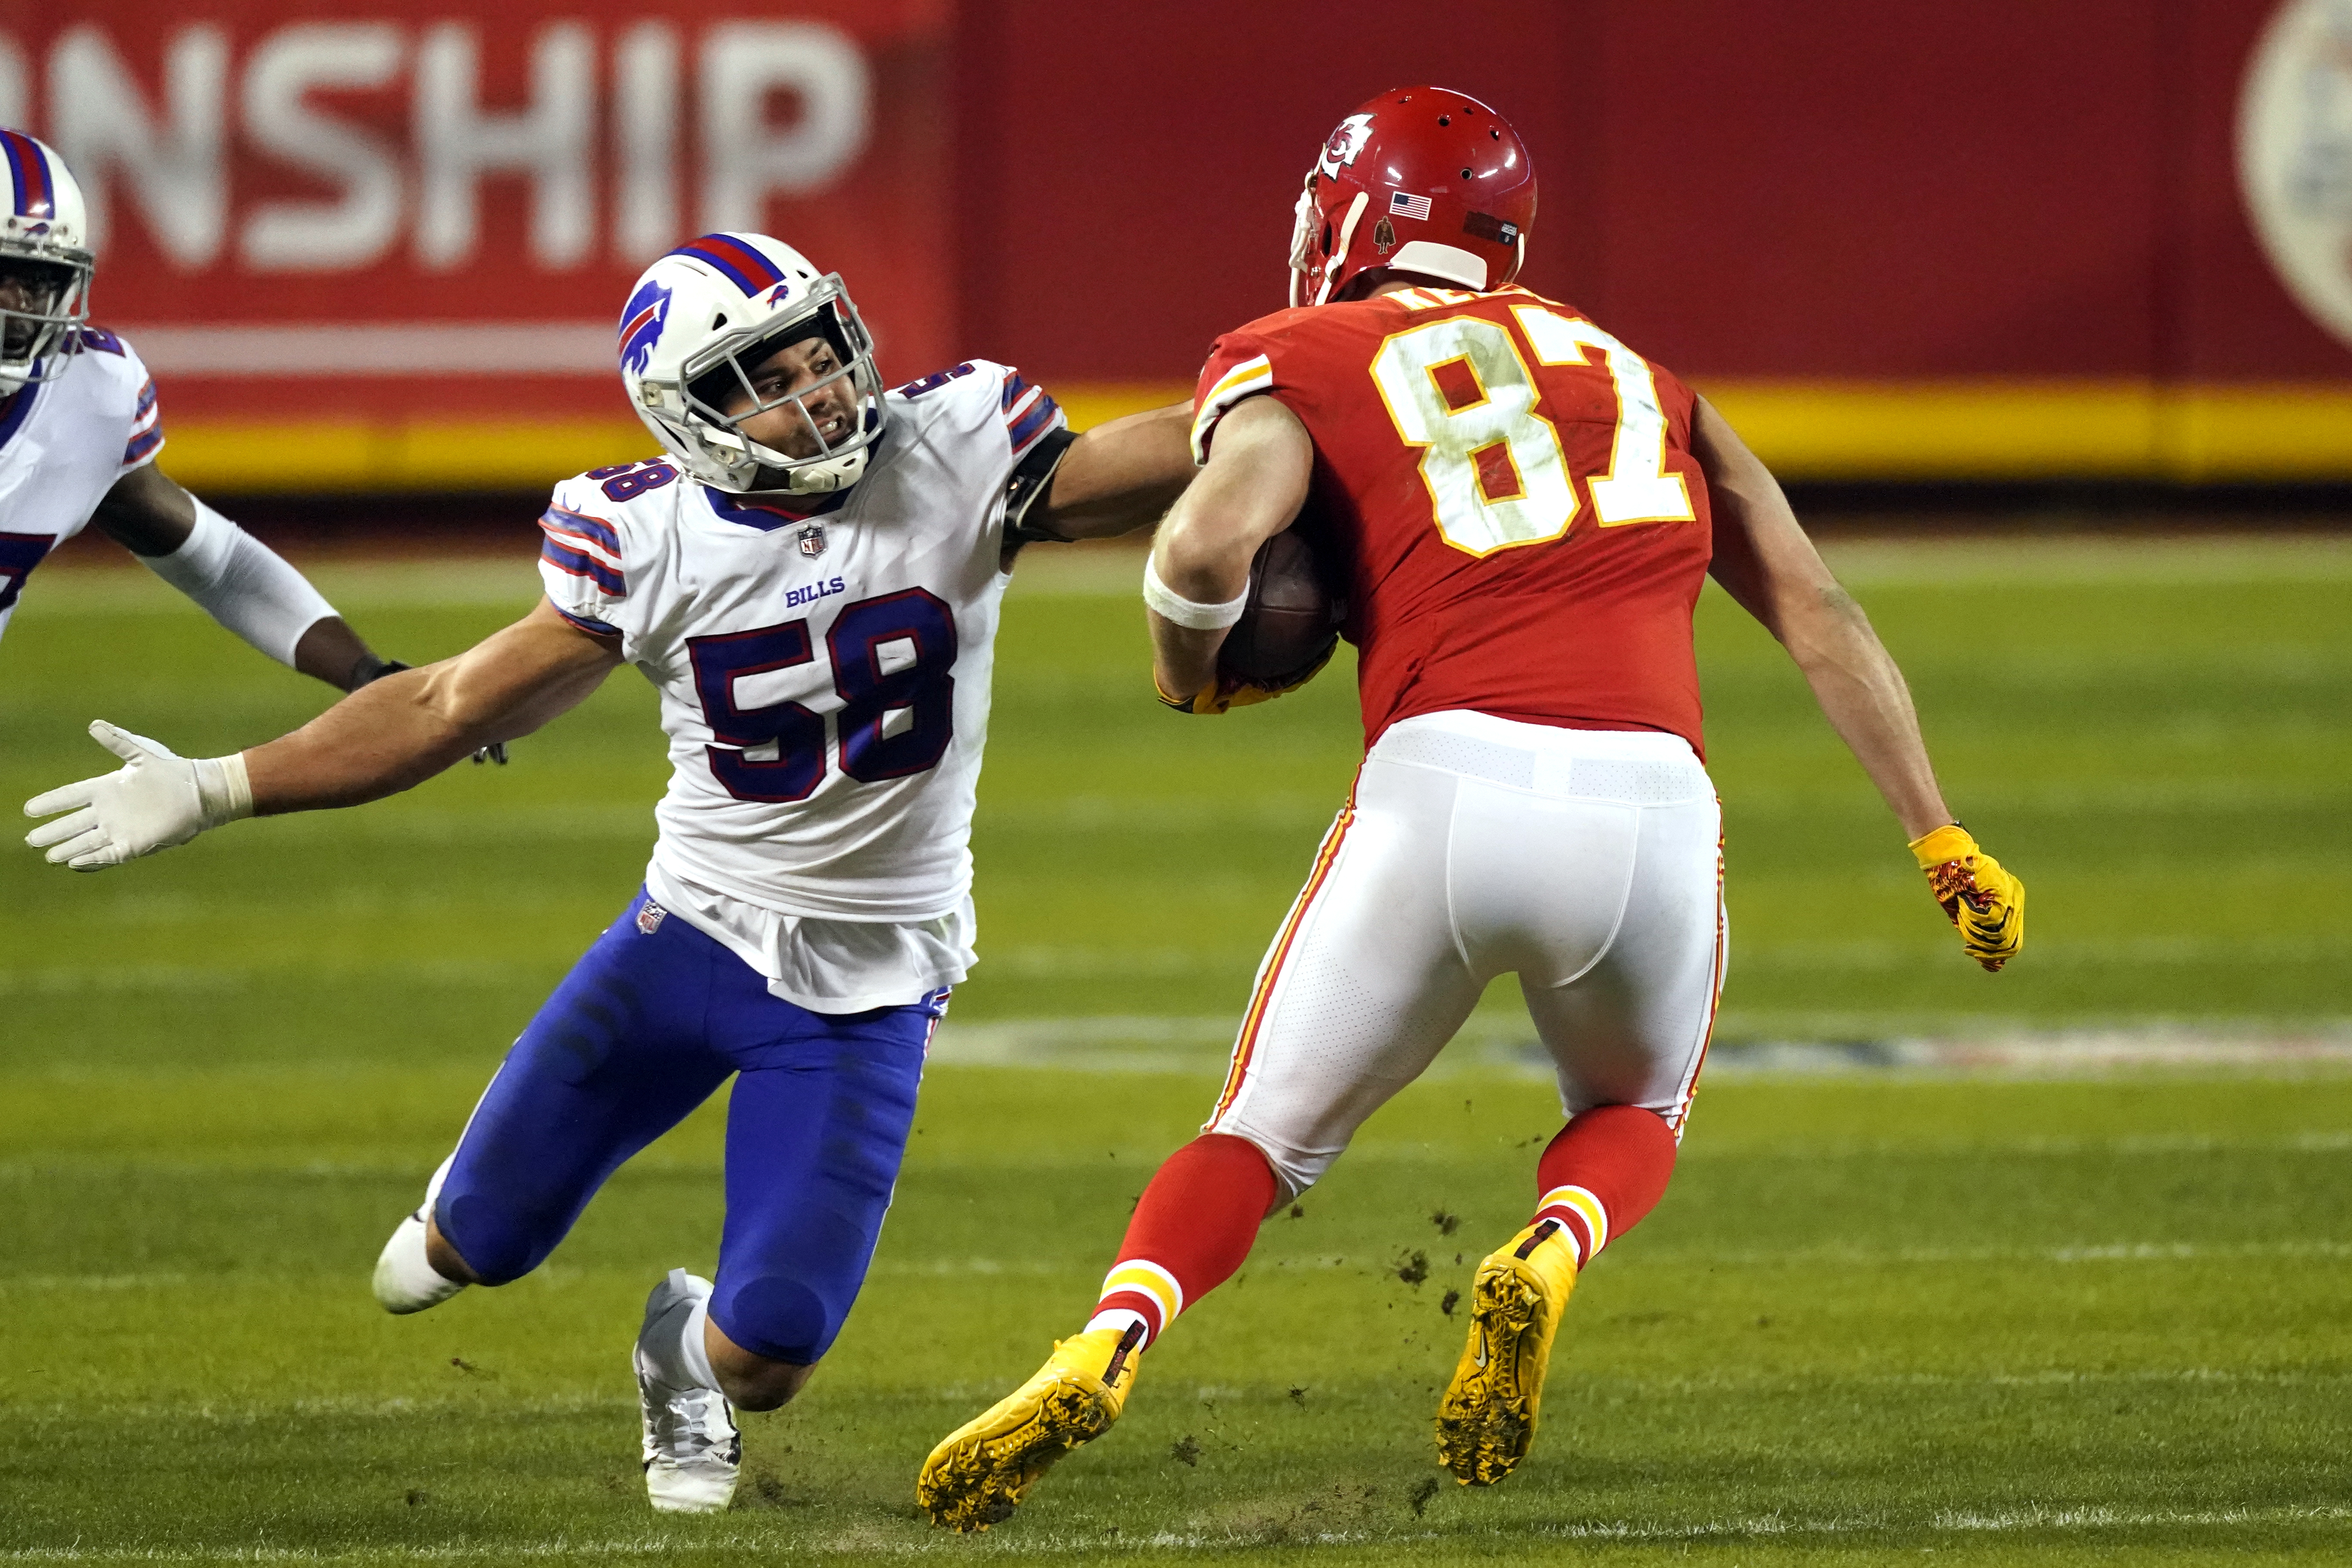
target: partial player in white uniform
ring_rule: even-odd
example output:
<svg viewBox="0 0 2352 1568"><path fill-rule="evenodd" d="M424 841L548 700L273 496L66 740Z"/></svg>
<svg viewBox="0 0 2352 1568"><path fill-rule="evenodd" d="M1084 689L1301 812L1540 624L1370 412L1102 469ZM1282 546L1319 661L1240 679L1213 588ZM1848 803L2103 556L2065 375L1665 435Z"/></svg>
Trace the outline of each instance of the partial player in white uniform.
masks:
<svg viewBox="0 0 2352 1568"><path fill-rule="evenodd" d="M77 183L51 149L20 131L0 129L9 206L0 228L0 634L5 634L28 575L52 550L93 523L250 644L280 662L346 690L404 667L376 658L320 594L281 558L162 474L155 462L164 442L155 386L128 342L87 323L94 258L84 244L84 205Z"/></svg>
<svg viewBox="0 0 2352 1568"><path fill-rule="evenodd" d="M578 702L624 662L656 685L674 770L646 884L516 1042L416 1213L398 1226L377 1264L376 1296L395 1313L429 1308L470 1283L504 1284L543 1260L609 1173L733 1076L727 1162L728 1207L716 1285L675 1269L652 1291L635 1350L649 1494L656 1509L699 1512L727 1506L740 1458L730 1405L771 1410L795 1394L839 1330L862 1280L898 1169L929 1037L973 956L969 830L987 723L993 636L1013 552L1025 540L1120 531L1158 516L1191 479L1187 405L1071 436L1053 401L1006 366L971 361L886 394L866 332L840 281L765 236L705 235L653 264L624 309L618 340L624 387L668 455L593 471L560 485L542 521L545 601L528 616L453 660L379 681L296 733L235 756L186 761L145 742L121 771L30 801L31 814L68 813L29 836L52 861L94 870L168 847L240 816L357 804L413 785L478 747L525 733Z"/></svg>

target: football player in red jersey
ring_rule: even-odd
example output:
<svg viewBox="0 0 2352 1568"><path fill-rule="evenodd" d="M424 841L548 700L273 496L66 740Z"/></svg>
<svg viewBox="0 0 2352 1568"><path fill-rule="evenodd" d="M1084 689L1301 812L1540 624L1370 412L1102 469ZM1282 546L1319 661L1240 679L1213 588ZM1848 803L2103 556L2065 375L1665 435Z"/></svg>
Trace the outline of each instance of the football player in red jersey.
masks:
<svg viewBox="0 0 2352 1568"><path fill-rule="evenodd" d="M1202 1135L1164 1163L1140 1198L1094 1317L1023 1387L941 1443L924 1466L918 1495L937 1523L970 1530L1007 1517L1046 1466L1117 1419L1145 1350L1182 1309L1239 1268L1264 1217L1320 1178L1366 1117L1430 1064L1496 975L1515 971L1557 1073L1568 1123L1538 1158L1533 1215L1475 1270L1468 1342L1436 1416L1439 1458L1465 1485L1501 1480L1529 1449L1553 1334L1581 1267L1648 1213L1665 1189L1703 1061L1726 961L1718 804L1704 766L1691 611L1708 573L1782 642L1889 805L1971 958L1995 971L2020 949L2024 889L1959 828L1941 797L1901 674L1808 541L1770 475L1706 400L1576 310L1514 287L1536 210L1536 178L1517 136L1491 109L1457 92L1414 87L1367 102L1327 141L1299 202L1291 308L1218 339L1200 382L1192 441L1203 470L1160 531L1144 583L1162 700L1200 714L1279 692L1219 676L1218 646L1243 611L1254 553L1296 519L1345 580L1369 753L1261 968L1226 1080Z"/></svg>

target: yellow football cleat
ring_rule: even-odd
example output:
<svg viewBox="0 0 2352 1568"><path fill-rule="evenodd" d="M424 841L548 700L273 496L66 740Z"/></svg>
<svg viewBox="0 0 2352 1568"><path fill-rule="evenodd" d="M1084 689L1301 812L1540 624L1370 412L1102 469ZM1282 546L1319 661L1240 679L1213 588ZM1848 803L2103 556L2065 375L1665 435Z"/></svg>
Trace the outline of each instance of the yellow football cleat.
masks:
<svg viewBox="0 0 2352 1568"><path fill-rule="evenodd" d="M919 1477L917 1499L935 1524L961 1532L987 1529L1011 1516L1037 1479L1065 1454L1106 1432L1121 1413L1139 1364L1141 1324L1124 1330L1100 1329L1058 1342L1045 1364L1014 1392L944 1439L929 1456Z"/></svg>
<svg viewBox="0 0 2352 1568"><path fill-rule="evenodd" d="M1575 1244L1557 1220L1548 1220L1526 1229L1482 1261L1475 1276L1467 1344L1439 1407L1434 1433L1442 1464L1464 1485L1491 1485L1507 1477L1528 1452L1534 1435L1549 1358L1559 1321L1577 1281Z"/></svg>

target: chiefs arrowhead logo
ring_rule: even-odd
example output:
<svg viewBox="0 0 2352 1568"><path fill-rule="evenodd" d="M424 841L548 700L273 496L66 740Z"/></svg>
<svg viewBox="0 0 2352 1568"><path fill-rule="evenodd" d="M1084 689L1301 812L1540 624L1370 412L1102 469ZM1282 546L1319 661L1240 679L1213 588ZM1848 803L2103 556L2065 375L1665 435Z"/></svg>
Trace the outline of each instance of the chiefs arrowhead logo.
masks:
<svg viewBox="0 0 2352 1568"><path fill-rule="evenodd" d="M1347 117L1327 140L1317 165L1318 173L1327 177L1336 174L1340 168L1352 165L1370 139L1373 116L1368 113L1358 113Z"/></svg>

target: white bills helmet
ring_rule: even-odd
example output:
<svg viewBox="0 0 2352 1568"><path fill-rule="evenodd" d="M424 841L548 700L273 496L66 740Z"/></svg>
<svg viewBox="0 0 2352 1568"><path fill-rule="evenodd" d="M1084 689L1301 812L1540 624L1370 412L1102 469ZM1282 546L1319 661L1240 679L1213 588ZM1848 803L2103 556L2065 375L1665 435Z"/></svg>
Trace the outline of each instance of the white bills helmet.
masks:
<svg viewBox="0 0 2352 1568"><path fill-rule="evenodd" d="M870 448L884 429L883 393L871 340L837 274L821 276L803 256L772 237L718 232L695 239L655 261L639 279L620 318L618 347L621 374L633 406L666 448L698 480L729 492L777 489L807 495L843 489L863 478ZM751 373L779 347L818 334L830 339L842 369L798 393L763 399L753 388ZM742 420L789 405L816 440L816 456L798 458L751 439L740 430ZM845 377L859 411L856 429L829 444L803 400ZM730 416L720 406L730 395L748 395L752 405Z"/></svg>
<svg viewBox="0 0 2352 1568"><path fill-rule="evenodd" d="M15 281L17 287L0 295L0 395L59 373L86 321L94 258L87 245L86 207L77 183L53 150L29 135L12 129L0 129L0 163L5 165L5 183L0 190L10 199L0 223L0 274Z"/></svg>

